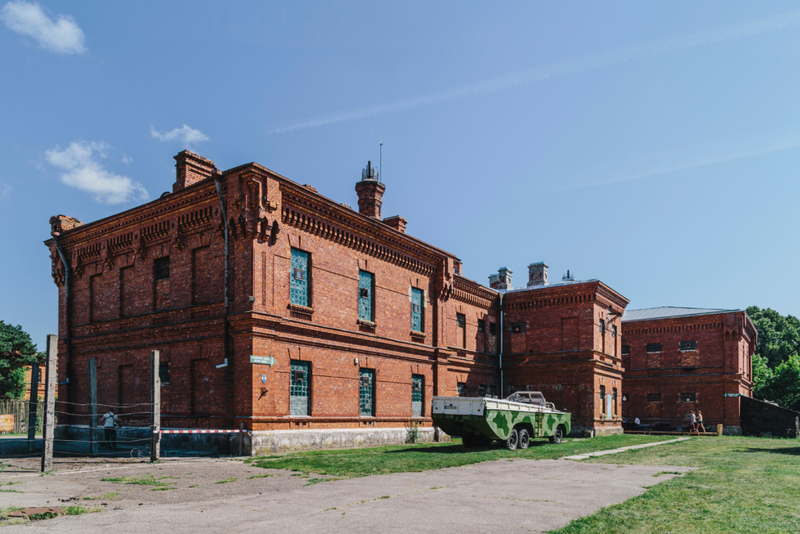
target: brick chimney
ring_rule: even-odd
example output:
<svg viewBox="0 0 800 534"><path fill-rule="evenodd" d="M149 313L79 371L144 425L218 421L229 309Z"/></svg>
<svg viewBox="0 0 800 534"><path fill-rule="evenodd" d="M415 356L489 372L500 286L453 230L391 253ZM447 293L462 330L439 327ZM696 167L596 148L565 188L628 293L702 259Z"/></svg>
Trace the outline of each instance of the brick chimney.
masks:
<svg viewBox="0 0 800 534"><path fill-rule="evenodd" d="M512 289L511 280L512 271L505 267L503 267L498 270L498 274L494 274L489 276L490 286L492 289L501 290L505 290Z"/></svg>
<svg viewBox="0 0 800 534"><path fill-rule="evenodd" d="M173 185L173 192L177 192L193 184L208 178L212 177L217 169L214 162L187 150L185 150L173 157L176 161L176 181Z"/></svg>
<svg viewBox="0 0 800 534"><path fill-rule="evenodd" d="M397 215L382 220L385 224L403 233L406 233L406 228L407 220L401 216Z"/></svg>
<svg viewBox="0 0 800 534"><path fill-rule="evenodd" d="M529 280L527 284L528 287L548 286L548 266L543 261L538 263L529 264Z"/></svg>
<svg viewBox="0 0 800 534"><path fill-rule="evenodd" d="M359 213L372 218L381 219L381 213L382 197L386 186L379 181L378 171L371 166L371 160L365 169L362 170L362 180L356 184L355 188L358 198Z"/></svg>
<svg viewBox="0 0 800 534"><path fill-rule="evenodd" d="M83 225L83 223L76 218L63 215L58 215L50 218L51 232L51 236L58 237L65 232Z"/></svg>

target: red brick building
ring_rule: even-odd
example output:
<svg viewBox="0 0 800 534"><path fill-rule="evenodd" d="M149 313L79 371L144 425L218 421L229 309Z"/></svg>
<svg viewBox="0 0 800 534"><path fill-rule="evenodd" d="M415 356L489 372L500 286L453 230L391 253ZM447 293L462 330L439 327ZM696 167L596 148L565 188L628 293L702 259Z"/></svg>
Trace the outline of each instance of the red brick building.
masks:
<svg viewBox="0 0 800 534"><path fill-rule="evenodd" d="M517 390L542 390L547 400L571 412L574 431L590 431L597 435L621 432L621 403L623 376L620 320L628 300L599 280L575 281L568 277L560 283L548 284L548 266L543 263L529 265L529 282L526 288L503 290L511 286L510 270L502 269L491 280L491 285L503 291L502 302L504 329L502 369L505 395Z"/></svg>
<svg viewBox="0 0 800 534"><path fill-rule="evenodd" d="M356 185L359 210L321 196L312 186L298 184L253 162L222 172L209 160L184 150L176 158L177 178L170 195L88 225L66 215L51 218L52 239L46 242L51 252L53 277L59 289L59 402L88 402L87 364L96 359L99 403L131 405L149 402L149 355L152 348L161 350L162 424L168 427L238 428L241 422L250 430L404 427L412 419L429 426L429 399L434 395L476 394L498 388L498 293L462 277L459 258L406 234L404 217L380 218L384 186L369 165ZM144 415L134 408L123 409L122 421L145 423Z"/></svg>
<svg viewBox="0 0 800 534"><path fill-rule="evenodd" d="M752 393L752 359L757 339L757 330L744 310L729 310L663 307L648 309L626 311L623 317L622 353L625 370L625 391L622 407L623 416L630 419L637 417L643 422L665 422L676 426L686 424L689 411L702 411L706 425L724 424L726 433L740 433L740 408L739 395L750 397Z"/></svg>

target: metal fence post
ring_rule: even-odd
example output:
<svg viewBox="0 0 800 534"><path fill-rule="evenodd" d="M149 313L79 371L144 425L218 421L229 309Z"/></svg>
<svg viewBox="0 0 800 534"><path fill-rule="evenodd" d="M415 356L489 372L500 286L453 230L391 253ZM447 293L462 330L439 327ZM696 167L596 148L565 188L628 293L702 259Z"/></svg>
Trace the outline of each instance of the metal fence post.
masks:
<svg viewBox="0 0 800 534"><path fill-rule="evenodd" d="M161 400L160 391L161 387L159 370L160 364L160 354L159 350L151 350L151 394L150 398L151 402L151 454L150 459L152 463L160 458L160 439L161 435L160 426L160 408Z"/></svg>
<svg viewBox="0 0 800 534"><path fill-rule="evenodd" d="M98 452L97 431L97 372L96 359L92 358L88 363L89 393L90 414L89 427L90 452L91 456L95 456Z"/></svg>
<svg viewBox="0 0 800 534"><path fill-rule="evenodd" d="M30 393L28 409L28 451L31 452L35 449L35 437L38 420L37 422L38 394L40 367L38 363L31 366L31 376Z"/></svg>
<svg viewBox="0 0 800 534"><path fill-rule="evenodd" d="M43 435L44 447L41 468L42 472L52 469L54 438L55 400L57 378L56 369L58 336L54 335L47 335L47 357L45 387L45 410L43 416Z"/></svg>

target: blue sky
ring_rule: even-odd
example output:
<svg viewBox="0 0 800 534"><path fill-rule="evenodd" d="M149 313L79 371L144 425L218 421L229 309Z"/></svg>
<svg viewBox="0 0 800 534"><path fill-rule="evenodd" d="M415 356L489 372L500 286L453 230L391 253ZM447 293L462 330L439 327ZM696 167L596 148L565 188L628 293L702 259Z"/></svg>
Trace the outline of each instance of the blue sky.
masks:
<svg viewBox="0 0 800 534"><path fill-rule="evenodd" d="M631 300L630 308L673 306L742 308L753 304L800 316L800 290L793 278L798 262L800 123L800 6L790 2L581 2L492 4L483 2L33 2L10 1L0 7L0 156L5 166L0 178L0 319L23 326L43 349L46 334L56 332L57 296L46 247L50 215L66 213L87 223L132 207L172 189L175 154L188 147L227 169L254 160L335 200L356 206L354 187L367 160L378 161L380 139L383 143L384 214L407 217L409 233L460 256L466 276L482 283L502 265L514 270L514 286L525 286L528 263L547 261L552 282L569 270L579 279L599 278Z"/></svg>

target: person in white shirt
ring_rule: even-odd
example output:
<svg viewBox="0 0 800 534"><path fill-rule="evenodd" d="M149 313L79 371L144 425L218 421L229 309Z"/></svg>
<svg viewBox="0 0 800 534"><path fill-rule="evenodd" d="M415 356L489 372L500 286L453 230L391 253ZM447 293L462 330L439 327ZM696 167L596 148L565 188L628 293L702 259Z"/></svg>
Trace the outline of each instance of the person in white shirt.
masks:
<svg viewBox="0 0 800 534"><path fill-rule="evenodd" d="M119 422L118 416L114 414L113 409L102 416L101 423L103 423L106 443L106 446L111 449L116 449L116 427L118 426Z"/></svg>
<svg viewBox="0 0 800 534"><path fill-rule="evenodd" d="M640 420L637 416L634 420L634 422L636 426L640 426L641 422L640 424Z"/></svg>

